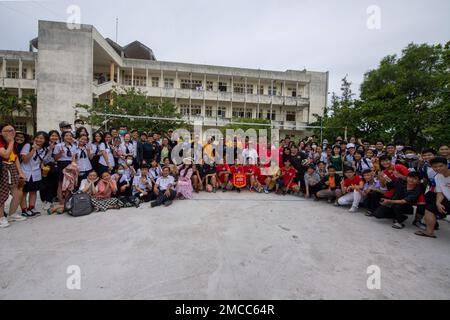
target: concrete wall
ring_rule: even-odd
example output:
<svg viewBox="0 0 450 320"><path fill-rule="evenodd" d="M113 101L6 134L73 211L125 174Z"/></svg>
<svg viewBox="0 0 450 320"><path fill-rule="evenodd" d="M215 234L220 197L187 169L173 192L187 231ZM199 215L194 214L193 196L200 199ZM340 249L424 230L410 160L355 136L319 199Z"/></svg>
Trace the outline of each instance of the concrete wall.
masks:
<svg viewBox="0 0 450 320"><path fill-rule="evenodd" d="M86 104L92 104L93 46L93 35L92 26L82 24L80 29L69 30L65 23L43 21L39 21L39 46L37 75L38 81L37 118L38 130L48 130L58 128L58 123L64 120L74 123L75 112L73 108L77 103Z"/></svg>
<svg viewBox="0 0 450 320"><path fill-rule="evenodd" d="M328 72L324 73L320 72L311 72L310 77L311 75L311 80L309 84L309 93L310 105L308 119L309 123L317 121L317 118L312 115L317 114L322 116L327 102L328 80Z"/></svg>

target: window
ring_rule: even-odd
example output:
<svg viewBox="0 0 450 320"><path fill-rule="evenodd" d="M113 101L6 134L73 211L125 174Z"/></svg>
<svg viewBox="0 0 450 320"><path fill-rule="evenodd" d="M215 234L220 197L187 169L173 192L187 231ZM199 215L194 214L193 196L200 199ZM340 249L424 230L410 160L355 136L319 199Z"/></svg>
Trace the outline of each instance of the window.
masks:
<svg viewBox="0 0 450 320"><path fill-rule="evenodd" d="M189 105L180 105L180 112L182 116L189 116Z"/></svg>
<svg viewBox="0 0 450 320"><path fill-rule="evenodd" d="M23 79L27 79L27 70L28 69L24 68L22 70L22 77Z"/></svg>
<svg viewBox="0 0 450 320"><path fill-rule="evenodd" d="M146 86L146 77L144 76L139 76L135 75L133 81L134 79L134 86L137 86L142 87Z"/></svg>
<svg viewBox="0 0 450 320"><path fill-rule="evenodd" d="M238 83L234 83L233 86L233 92L236 93L244 94L245 86L244 84Z"/></svg>
<svg viewBox="0 0 450 320"><path fill-rule="evenodd" d="M131 81L132 83L131 79L131 75L124 75L123 84L126 85L130 86L132 85Z"/></svg>
<svg viewBox="0 0 450 320"><path fill-rule="evenodd" d="M217 113L219 118L225 118L226 116L226 107L222 106L219 106L218 109Z"/></svg>
<svg viewBox="0 0 450 320"><path fill-rule="evenodd" d="M181 88L184 89L199 90L203 90L202 83L202 81L201 80L197 80L181 79Z"/></svg>
<svg viewBox="0 0 450 320"><path fill-rule="evenodd" d="M172 78L165 78L164 81L164 88L170 88L168 89L174 88L174 79Z"/></svg>
<svg viewBox="0 0 450 320"><path fill-rule="evenodd" d="M242 108L233 108L232 115L233 117L244 118L244 109Z"/></svg>
<svg viewBox="0 0 450 320"><path fill-rule="evenodd" d="M33 67L33 79L36 79L36 71Z"/></svg>
<svg viewBox="0 0 450 320"><path fill-rule="evenodd" d="M275 114L276 113L272 111L272 114L270 114L270 111L267 111L267 114L266 119L269 120L274 120L276 119Z"/></svg>
<svg viewBox="0 0 450 320"><path fill-rule="evenodd" d="M27 123L25 122L19 121L21 122L14 122L14 127L16 131L20 131L26 133L27 131Z"/></svg>
<svg viewBox="0 0 450 320"><path fill-rule="evenodd" d="M211 106L205 106L205 117L211 117L209 118L215 117L215 114L213 112L213 107Z"/></svg>
<svg viewBox="0 0 450 320"><path fill-rule="evenodd" d="M296 120L296 112L294 111L286 111L286 121L290 121L295 122Z"/></svg>
<svg viewBox="0 0 450 320"><path fill-rule="evenodd" d="M247 94L253 94L253 84L247 84Z"/></svg>
<svg viewBox="0 0 450 320"><path fill-rule="evenodd" d="M219 82L218 88L220 92L227 92L227 83L225 82Z"/></svg>
<svg viewBox="0 0 450 320"><path fill-rule="evenodd" d="M260 95L264 95L264 87L262 84L259 88L259 93Z"/></svg>
<svg viewBox="0 0 450 320"><path fill-rule="evenodd" d="M246 109L245 114L245 118L251 119L252 117L252 110L250 110Z"/></svg>
<svg viewBox="0 0 450 320"><path fill-rule="evenodd" d="M209 91L213 91L213 82L211 81L207 81L206 84L206 90Z"/></svg>
<svg viewBox="0 0 450 320"><path fill-rule="evenodd" d="M194 116L201 116L201 112L202 108L200 105L192 105L191 108L191 115Z"/></svg>
<svg viewBox="0 0 450 320"><path fill-rule="evenodd" d="M258 119L264 119L264 111L259 111L258 115L257 116Z"/></svg>
<svg viewBox="0 0 450 320"><path fill-rule="evenodd" d="M277 94L277 89L276 85L271 85L273 86L269 86L268 91L268 95L273 96Z"/></svg>
<svg viewBox="0 0 450 320"><path fill-rule="evenodd" d="M6 76L7 78L18 79L19 77L19 68L13 67L7 67L6 70Z"/></svg>
<svg viewBox="0 0 450 320"><path fill-rule="evenodd" d="M289 90L291 92L291 96L294 97L298 96L297 95L296 88L288 88L288 92Z"/></svg>
<svg viewBox="0 0 450 320"><path fill-rule="evenodd" d="M152 87L159 87L159 77L153 77L151 78L152 80Z"/></svg>

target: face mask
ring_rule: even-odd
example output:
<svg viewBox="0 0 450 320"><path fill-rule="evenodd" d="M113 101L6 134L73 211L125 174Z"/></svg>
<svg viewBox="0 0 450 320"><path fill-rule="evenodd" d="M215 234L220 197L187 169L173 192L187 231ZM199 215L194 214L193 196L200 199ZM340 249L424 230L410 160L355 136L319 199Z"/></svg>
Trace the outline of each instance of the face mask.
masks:
<svg viewBox="0 0 450 320"><path fill-rule="evenodd" d="M403 146L399 145L400 146L396 146L396 151L399 152L403 149Z"/></svg>
<svg viewBox="0 0 450 320"><path fill-rule="evenodd" d="M404 156L407 158L405 159L415 159L416 157L416 155L414 154L408 154Z"/></svg>
<svg viewBox="0 0 450 320"><path fill-rule="evenodd" d="M133 160L128 160L125 162L129 165L132 165L133 164Z"/></svg>
<svg viewBox="0 0 450 320"><path fill-rule="evenodd" d="M77 123L76 125L75 123L75 128L78 129L83 126L82 125L82 124Z"/></svg>
<svg viewBox="0 0 450 320"><path fill-rule="evenodd" d="M126 131L125 130L121 130L119 131L120 135L125 135Z"/></svg>
<svg viewBox="0 0 450 320"><path fill-rule="evenodd" d="M117 171L119 175L123 175L125 171L123 170L119 170Z"/></svg>

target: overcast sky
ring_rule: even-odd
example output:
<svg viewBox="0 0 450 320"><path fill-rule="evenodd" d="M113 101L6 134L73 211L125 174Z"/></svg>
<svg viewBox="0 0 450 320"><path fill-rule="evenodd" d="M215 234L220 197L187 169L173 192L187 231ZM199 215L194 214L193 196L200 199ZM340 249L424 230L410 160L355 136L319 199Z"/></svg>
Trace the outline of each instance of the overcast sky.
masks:
<svg viewBox="0 0 450 320"><path fill-rule="evenodd" d="M341 0L320 1L296 0L163 0L124 0L16 1L0 1L0 49L28 50L28 41L37 36L37 19L47 20L66 21L69 15L67 11L68 6L74 4L79 6L81 11L81 23L94 25L103 36L115 39L115 19L119 18L118 41L122 46L137 39L152 48L158 60L265 69L284 71L288 69L323 71L330 71L329 92L339 92L340 79L346 75L354 83L353 90L357 93L365 72L376 67L383 56L400 52L409 43L444 43L450 40L450 0L409 1L399 0ZM376 16L366 11L371 4L380 8L380 29L369 29L366 23Z"/></svg>

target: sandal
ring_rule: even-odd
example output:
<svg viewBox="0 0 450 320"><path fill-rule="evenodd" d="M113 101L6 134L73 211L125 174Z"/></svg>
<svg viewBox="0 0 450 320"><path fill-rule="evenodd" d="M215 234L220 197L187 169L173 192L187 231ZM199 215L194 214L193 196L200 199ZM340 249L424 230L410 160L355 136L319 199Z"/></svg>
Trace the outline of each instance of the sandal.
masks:
<svg viewBox="0 0 450 320"><path fill-rule="evenodd" d="M425 233L424 232L419 230L420 231L416 231L415 234L415 235L425 237L434 238L438 238L433 234L434 235L429 235Z"/></svg>

